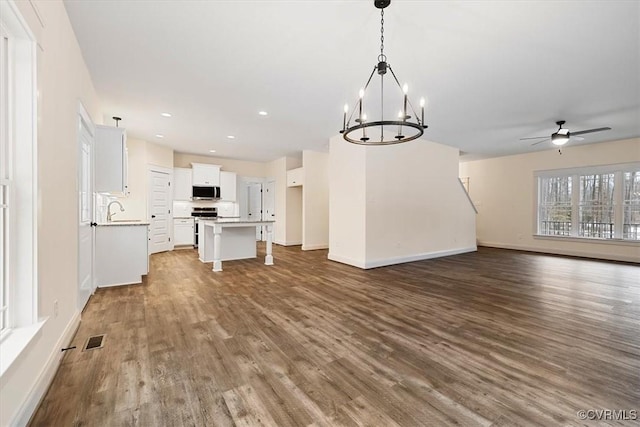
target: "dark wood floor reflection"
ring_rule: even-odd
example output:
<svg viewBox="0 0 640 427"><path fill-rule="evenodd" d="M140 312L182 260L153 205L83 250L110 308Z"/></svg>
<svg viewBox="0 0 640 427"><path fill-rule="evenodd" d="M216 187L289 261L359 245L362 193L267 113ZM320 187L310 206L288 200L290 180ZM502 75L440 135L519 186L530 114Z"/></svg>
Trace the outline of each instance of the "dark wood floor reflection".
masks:
<svg viewBox="0 0 640 427"><path fill-rule="evenodd" d="M36 426L211 426L244 425L293 426L374 425L433 426L596 425L577 418L578 410L598 409L637 410L640 402L640 270L638 266L483 248L474 253L365 271L326 260L327 251L302 252L299 248L274 247L275 267L264 267L262 259L225 262L223 273L212 273L210 264L199 263L195 251L187 250L157 254L151 257L151 271L144 285L98 290L90 301L73 344L80 348L90 335L106 333L104 349L68 352L52 385L31 423Z"/></svg>

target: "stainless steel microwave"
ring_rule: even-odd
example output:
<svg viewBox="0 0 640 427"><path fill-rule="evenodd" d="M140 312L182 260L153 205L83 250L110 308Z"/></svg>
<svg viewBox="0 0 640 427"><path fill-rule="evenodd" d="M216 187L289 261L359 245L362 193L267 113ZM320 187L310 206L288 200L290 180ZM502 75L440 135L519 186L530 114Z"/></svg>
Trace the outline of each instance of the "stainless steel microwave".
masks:
<svg viewBox="0 0 640 427"><path fill-rule="evenodd" d="M211 187L197 186L192 186L192 200L213 200L220 199L220 187L218 186Z"/></svg>

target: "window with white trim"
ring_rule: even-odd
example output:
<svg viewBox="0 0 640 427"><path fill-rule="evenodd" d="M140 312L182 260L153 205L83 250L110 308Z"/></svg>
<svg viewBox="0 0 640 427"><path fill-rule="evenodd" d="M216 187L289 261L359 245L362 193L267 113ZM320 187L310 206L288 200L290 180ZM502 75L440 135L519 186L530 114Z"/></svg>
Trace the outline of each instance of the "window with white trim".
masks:
<svg viewBox="0 0 640 427"><path fill-rule="evenodd" d="M9 167L10 163L9 142L9 131L8 127L9 121L9 108L8 81L9 75L8 54L9 40L2 29L0 36L0 337L6 331L9 325L8 291L9 239L9 219L10 195Z"/></svg>
<svg viewBox="0 0 640 427"><path fill-rule="evenodd" d="M18 353L19 347L24 347L43 323L38 317L37 246L37 154L36 131L37 98L36 93L36 45L35 38L14 2L0 1L0 207L0 375L2 375Z"/></svg>
<svg viewBox="0 0 640 427"><path fill-rule="evenodd" d="M624 172L623 208L624 210L623 219L623 238L630 240L640 240L640 171Z"/></svg>
<svg viewBox="0 0 640 427"><path fill-rule="evenodd" d="M640 241L640 164L625 164L551 171L542 171L537 173L538 192L537 203L537 235L554 236L614 240Z"/></svg>

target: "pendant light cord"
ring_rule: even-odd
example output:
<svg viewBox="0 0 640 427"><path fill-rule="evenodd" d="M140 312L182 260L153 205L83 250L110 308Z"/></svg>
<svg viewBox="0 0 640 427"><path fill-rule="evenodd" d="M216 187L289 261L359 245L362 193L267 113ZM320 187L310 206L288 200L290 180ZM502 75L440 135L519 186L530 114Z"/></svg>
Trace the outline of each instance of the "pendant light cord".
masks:
<svg viewBox="0 0 640 427"><path fill-rule="evenodd" d="M380 48L380 56L378 57L378 61L381 62L386 62L386 57L384 54L384 9L381 9L381 34L380 39L381 43Z"/></svg>

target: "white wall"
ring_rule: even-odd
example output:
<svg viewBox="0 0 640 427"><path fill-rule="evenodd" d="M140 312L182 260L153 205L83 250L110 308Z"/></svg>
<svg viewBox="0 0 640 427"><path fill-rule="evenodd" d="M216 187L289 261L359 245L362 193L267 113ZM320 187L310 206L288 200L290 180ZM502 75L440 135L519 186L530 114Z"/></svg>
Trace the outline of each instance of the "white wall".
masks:
<svg viewBox="0 0 640 427"><path fill-rule="evenodd" d="M268 163L247 161L208 156L197 155L185 153L175 152L173 161L174 167L179 167L190 168L192 163L197 163L214 164L222 166L222 170L236 172L238 176L263 177L267 177Z"/></svg>
<svg viewBox="0 0 640 427"><path fill-rule="evenodd" d="M302 192L300 188L291 188L287 187L287 170L293 169L302 166L302 159L287 157L283 157L268 163L266 172L269 179L275 179L276 184L275 199L275 212L276 218L274 238L275 243L283 245L298 245L302 243Z"/></svg>
<svg viewBox="0 0 640 427"><path fill-rule="evenodd" d="M304 175L302 190L302 250L325 249L329 247L329 154L314 151L304 150L302 163Z"/></svg>
<svg viewBox="0 0 640 427"><path fill-rule="evenodd" d="M364 266L366 262L365 250L366 244L366 161L362 147L346 143L340 134L330 139L329 168L329 259L338 261L357 266Z"/></svg>
<svg viewBox="0 0 640 427"><path fill-rule="evenodd" d="M80 315L77 309L78 203L76 184L78 171L77 154L78 101L81 101L94 120L99 120L102 116L98 99L62 2L51 1L15 2L38 41L38 141L38 313L41 318L49 317L42 330L1 378L0 385L0 426L9 425L13 422L25 424L49 383L63 354L59 350L71 340ZM53 304L58 300L58 315L54 315Z"/></svg>
<svg viewBox="0 0 640 427"><path fill-rule="evenodd" d="M455 148L431 142L417 140L412 142L385 147L371 147L367 149L366 222L366 257L368 266L386 265L395 259L399 261L428 258L476 250L475 213L458 179L459 151Z"/></svg>
<svg viewBox="0 0 640 427"><path fill-rule="evenodd" d="M536 183L534 177L534 171L634 162L640 161L640 138L626 140L578 146L567 145L560 156L555 149L540 152L460 163L460 175L470 178L469 182L470 194L479 212L477 219L478 244L482 245L597 258L640 262L640 247L628 244L609 242L593 242L534 237L535 230Z"/></svg>
<svg viewBox="0 0 640 427"><path fill-rule="evenodd" d="M117 200L121 202L125 210L123 213L116 209L118 219L147 220L148 216L148 167L151 165L172 169L174 154L171 148L141 140L127 139L128 155L128 186L129 194L125 197L118 197Z"/></svg>
<svg viewBox="0 0 640 427"><path fill-rule="evenodd" d="M475 250L475 212L458 180L458 149L423 140L382 147L362 147L345 142L340 135L331 139L330 152L330 237L330 249L329 258L363 268L375 267L443 256Z"/></svg>

